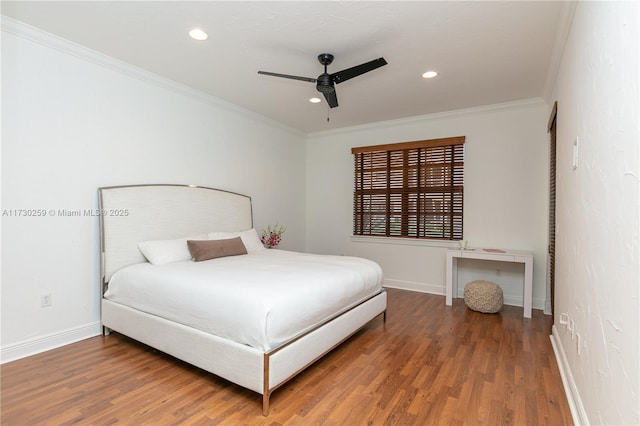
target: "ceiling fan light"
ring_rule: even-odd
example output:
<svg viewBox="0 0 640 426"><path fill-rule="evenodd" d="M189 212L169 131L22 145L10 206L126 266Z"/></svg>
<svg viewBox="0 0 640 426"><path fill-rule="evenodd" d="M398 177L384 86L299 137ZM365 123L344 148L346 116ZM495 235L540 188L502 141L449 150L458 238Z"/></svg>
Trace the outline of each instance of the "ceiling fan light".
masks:
<svg viewBox="0 0 640 426"><path fill-rule="evenodd" d="M428 71L422 74L422 76L423 78L428 79L436 77L439 74L435 71Z"/></svg>
<svg viewBox="0 0 640 426"><path fill-rule="evenodd" d="M189 36L194 39L199 41L203 41L207 39L208 38L208 34L203 30L199 28L195 28L189 31Z"/></svg>
<svg viewBox="0 0 640 426"><path fill-rule="evenodd" d="M321 99L317 97L313 97L309 99L309 102L312 103L317 104L315 103L320 103L321 101Z"/></svg>

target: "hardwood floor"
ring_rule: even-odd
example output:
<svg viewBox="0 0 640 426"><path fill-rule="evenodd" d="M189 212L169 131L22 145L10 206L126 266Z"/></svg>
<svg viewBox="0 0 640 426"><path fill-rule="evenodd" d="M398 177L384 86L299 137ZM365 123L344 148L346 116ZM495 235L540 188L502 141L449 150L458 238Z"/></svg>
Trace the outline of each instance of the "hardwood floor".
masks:
<svg viewBox="0 0 640 426"><path fill-rule="evenodd" d="M390 289L386 324L379 318L274 393L269 417L261 416L261 396L115 333L93 338L1 366L1 425L117 424L176 425L240 424L257 425L440 425L446 424L491 425L569 425L572 421L549 337L552 318L534 309L532 319L522 319L522 308L506 306L500 314L482 314L467 310L462 299L456 299L453 307L446 307L442 296Z"/></svg>

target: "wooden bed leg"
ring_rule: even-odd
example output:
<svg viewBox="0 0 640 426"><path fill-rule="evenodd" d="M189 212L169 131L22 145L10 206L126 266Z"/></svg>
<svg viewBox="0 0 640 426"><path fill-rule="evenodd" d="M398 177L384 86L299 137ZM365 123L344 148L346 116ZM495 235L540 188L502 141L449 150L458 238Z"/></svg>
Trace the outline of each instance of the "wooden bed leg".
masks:
<svg viewBox="0 0 640 426"><path fill-rule="evenodd" d="M270 360L269 356L266 352L263 356L263 394L262 392L263 398L263 416L267 417L269 414L269 401L270 397L269 382L269 369L270 371L269 360Z"/></svg>

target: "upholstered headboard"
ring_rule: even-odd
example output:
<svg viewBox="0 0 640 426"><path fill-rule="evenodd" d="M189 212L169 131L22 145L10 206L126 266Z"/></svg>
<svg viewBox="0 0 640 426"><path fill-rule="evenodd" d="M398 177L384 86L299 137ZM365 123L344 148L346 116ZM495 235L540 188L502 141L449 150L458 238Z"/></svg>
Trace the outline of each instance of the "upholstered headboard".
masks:
<svg viewBox="0 0 640 426"><path fill-rule="evenodd" d="M138 248L138 243L143 241L173 239L219 231L236 232L252 228L252 209L250 197L232 192L209 188L185 185L154 185L99 187L99 198L101 238L101 276L103 285L109 281L113 273L125 266L147 261Z"/></svg>

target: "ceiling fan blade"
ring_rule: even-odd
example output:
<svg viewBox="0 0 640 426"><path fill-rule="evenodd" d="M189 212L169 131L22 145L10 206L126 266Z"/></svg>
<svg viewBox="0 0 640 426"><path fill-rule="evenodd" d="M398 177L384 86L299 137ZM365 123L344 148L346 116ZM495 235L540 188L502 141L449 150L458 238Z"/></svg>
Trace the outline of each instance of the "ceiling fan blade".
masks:
<svg viewBox="0 0 640 426"><path fill-rule="evenodd" d="M323 93L327 102L331 109L338 106L338 102L337 97L335 90L330 92L325 92Z"/></svg>
<svg viewBox="0 0 640 426"><path fill-rule="evenodd" d="M383 57L343 70L335 73L331 75L333 81L338 84L352 78L356 77L360 75L378 68L387 64L386 60Z"/></svg>
<svg viewBox="0 0 640 426"><path fill-rule="evenodd" d="M292 79L298 80L315 83L317 79L313 78L310 78L298 76L289 75L262 71L258 71L258 74L260 74L278 77Z"/></svg>

